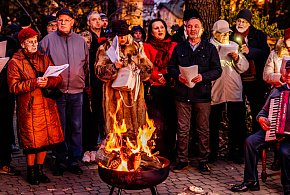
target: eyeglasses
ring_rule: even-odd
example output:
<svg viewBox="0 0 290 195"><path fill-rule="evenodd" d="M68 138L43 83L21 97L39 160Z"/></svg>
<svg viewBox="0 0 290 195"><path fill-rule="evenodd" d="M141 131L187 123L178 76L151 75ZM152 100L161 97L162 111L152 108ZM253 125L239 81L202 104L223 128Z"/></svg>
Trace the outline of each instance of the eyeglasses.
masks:
<svg viewBox="0 0 290 195"><path fill-rule="evenodd" d="M239 19L235 22L237 23L246 24L250 23L248 21Z"/></svg>
<svg viewBox="0 0 290 195"><path fill-rule="evenodd" d="M50 23L46 26L51 27L57 27L57 25L52 23Z"/></svg>
<svg viewBox="0 0 290 195"><path fill-rule="evenodd" d="M222 36L228 36L232 33L228 32L222 33L218 32L216 32Z"/></svg>
<svg viewBox="0 0 290 195"><path fill-rule="evenodd" d="M68 20L70 19L64 19L66 20L61 19L60 20L56 20L60 23L68 23L72 21L72 19Z"/></svg>
<svg viewBox="0 0 290 195"><path fill-rule="evenodd" d="M25 41L26 44L31 45L35 44L36 46L38 43L38 41L37 40L31 41L33 40L29 41Z"/></svg>

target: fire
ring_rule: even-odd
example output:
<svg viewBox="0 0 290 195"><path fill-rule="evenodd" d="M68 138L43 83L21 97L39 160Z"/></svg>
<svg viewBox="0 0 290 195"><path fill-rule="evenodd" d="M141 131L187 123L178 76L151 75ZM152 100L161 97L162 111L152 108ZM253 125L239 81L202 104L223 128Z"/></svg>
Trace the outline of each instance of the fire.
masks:
<svg viewBox="0 0 290 195"><path fill-rule="evenodd" d="M109 134L108 134L104 144L104 153L114 154L118 156L118 158L112 161L110 168L120 171L133 171L137 169L140 165L141 161L141 153L145 153L149 157L156 159L156 157L151 152L154 145L154 140L151 140L152 137L156 128L153 120L149 119L147 112L146 115L146 123L143 127L138 129L138 134L135 140L131 140L124 135L127 131L125 120L123 120L121 125L119 125L117 120L116 115L120 107L120 99L117 104L117 108L115 113L110 113L110 115L114 120L113 128ZM130 163L130 168L128 167Z"/></svg>

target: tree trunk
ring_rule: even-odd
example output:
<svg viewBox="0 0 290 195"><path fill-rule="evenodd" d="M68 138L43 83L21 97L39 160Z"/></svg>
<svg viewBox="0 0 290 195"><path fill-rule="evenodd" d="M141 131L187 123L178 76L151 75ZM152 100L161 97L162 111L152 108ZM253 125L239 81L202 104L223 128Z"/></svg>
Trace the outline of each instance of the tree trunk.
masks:
<svg viewBox="0 0 290 195"><path fill-rule="evenodd" d="M203 21L203 25L205 29L205 33L209 36L213 25L219 18L220 12L219 0L185 0L185 9L191 9L193 8L199 11L200 16L201 16Z"/></svg>

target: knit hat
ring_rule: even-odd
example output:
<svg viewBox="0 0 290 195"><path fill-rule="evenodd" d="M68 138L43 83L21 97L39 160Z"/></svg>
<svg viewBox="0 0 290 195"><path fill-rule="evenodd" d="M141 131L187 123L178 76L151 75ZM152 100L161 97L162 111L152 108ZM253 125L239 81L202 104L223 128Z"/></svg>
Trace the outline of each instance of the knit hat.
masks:
<svg viewBox="0 0 290 195"><path fill-rule="evenodd" d="M290 28L287 28L284 32L284 41L288 40L289 38L290 40Z"/></svg>
<svg viewBox="0 0 290 195"><path fill-rule="evenodd" d="M237 15L237 19L242 18L246 20L251 24L252 14L252 12L251 11L247 9L244 9L240 11Z"/></svg>
<svg viewBox="0 0 290 195"><path fill-rule="evenodd" d="M22 29L18 34L18 39L21 45L21 43L22 43L27 39L33 37L37 35L38 37L38 33L34 30L31 28L24 28L26 29Z"/></svg>
<svg viewBox="0 0 290 195"><path fill-rule="evenodd" d="M46 26L52 22L56 22L56 17L51 15L46 15L48 16L45 16L44 22L45 26Z"/></svg>
<svg viewBox="0 0 290 195"><path fill-rule="evenodd" d="M123 36L128 35L130 33L129 29L129 25L123 20L113 20L111 24L111 28L112 32L111 31L110 36L116 36L114 35Z"/></svg>
<svg viewBox="0 0 290 195"><path fill-rule="evenodd" d="M232 31L229 27L229 23L227 21L223 20L219 20L215 22L212 29L214 31L222 33L228 32L232 32Z"/></svg>
<svg viewBox="0 0 290 195"><path fill-rule="evenodd" d="M201 18L198 11L195 9L186 9L184 12L183 17L183 21L187 21L192 18L194 17L200 19L201 19Z"/></svg>
<svg viewBox="0 0 290 195"><path fill-rule="evenodd" d="M73 11L72 13L69 9L64 8L60 10L59 10L56 15L56 19L57 18L61 15L67 15L73 19L74 17Z"/></svg>

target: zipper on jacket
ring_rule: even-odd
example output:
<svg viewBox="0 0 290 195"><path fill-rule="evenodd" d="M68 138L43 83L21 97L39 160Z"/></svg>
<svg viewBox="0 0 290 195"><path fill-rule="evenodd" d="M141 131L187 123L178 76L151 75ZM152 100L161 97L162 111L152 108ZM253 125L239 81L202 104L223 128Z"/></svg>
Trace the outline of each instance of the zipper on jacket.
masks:
<svg viewBox="0 0 290 195"><path fill-rule="evenodd" d="M69 89L70 75L70 69L69 56L69 52L68 48L69 50L68 43L68 39L67 41L68 37L66 37L66 41L67 51L67 61L69 65L68 68L68 73L67 88L66 93L68 93Z"/></svg>

